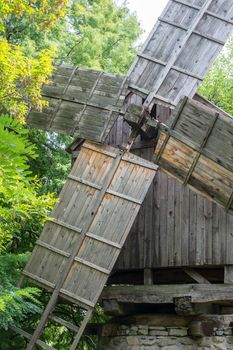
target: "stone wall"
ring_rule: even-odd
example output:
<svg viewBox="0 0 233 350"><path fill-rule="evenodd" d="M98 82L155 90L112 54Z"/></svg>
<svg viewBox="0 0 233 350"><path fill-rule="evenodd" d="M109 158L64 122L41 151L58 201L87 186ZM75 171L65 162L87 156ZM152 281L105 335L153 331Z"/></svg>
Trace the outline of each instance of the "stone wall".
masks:
<svg viewBox="0 0 233 350"><path fill-rule="evenodd" d="M126 326L127 325L113 326L109 325L103 327L102 333L99 344L98 350L198 350L233 350L233 339L232 328L215 328L213 336L205 337L192 337L188 335L188 327L164 327L140 325L136 325Z"/></svg>

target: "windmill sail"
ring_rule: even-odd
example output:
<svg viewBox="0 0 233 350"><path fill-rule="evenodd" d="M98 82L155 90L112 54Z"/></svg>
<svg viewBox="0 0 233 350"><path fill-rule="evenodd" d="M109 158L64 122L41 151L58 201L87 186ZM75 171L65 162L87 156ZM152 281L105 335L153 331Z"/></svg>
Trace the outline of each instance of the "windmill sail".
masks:
<svg viewBox="0 0 233 350"><path fill-rule="evenodd" d="M168 3L161 16L153 29L137 59L133 64L128 74L130 82L130 88L147 99L145 105L149 105L152 101L172 107L176 106L183 96L193 97L197 88L205 76L212 63L222 48L233 29L233 0L191 0L187 1L181 0L171 0Z"/></svg>
<svg viewBox="0 0 233 350"><path fill-rule="evenodd" d="M125 76L109 74L103 72L85 69L67 65L58 66L51 78L51 83L44 86L42 93L43 98L48 102L48 106L44 107L42 112L32 110L27 119L28 124L38 128L57 132L98 142L104 142L118 116L124 101L127 90L127 81Z"/></svg>
<svg viewBox="0 0 233 350"><path fill-rule="evenodd" d="M161 169L174 177L184 184L201 193L218 203L233 215L233 118L216 112L213 110L196 101L185 98L180 103L174 111L167 124L161 131L159 141L155 151L155 162L160 165Z"/></svg>
<svg viewBox="0 0 233 350"><path fill-rule="evenodd" d="M24 270L23 274L41 286L53 292L51 300L61 297L79 305L86 310L88 316L84 320L84 325L89 319L116 261L156 172L157 166L130 153L124 153L117 149L111 147L85 142L81 148L79 155L73 167L70 175L61 193L59 202L52 213L53 219L47 222L41 235ZM40 335L40 324L28 348L32 350ZM82 324L77 336L74 344L76 345L82 333ZM44 319L46 323L51 308ZM75 350L75 345L70 348ZM42 320L42 329L44 325Z"/></svg>

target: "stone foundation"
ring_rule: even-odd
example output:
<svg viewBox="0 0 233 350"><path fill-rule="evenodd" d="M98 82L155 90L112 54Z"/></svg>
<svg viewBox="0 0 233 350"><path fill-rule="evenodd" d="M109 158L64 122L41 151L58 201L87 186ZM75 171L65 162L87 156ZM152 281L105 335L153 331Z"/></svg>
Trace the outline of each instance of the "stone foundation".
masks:
<svg viewBox="0 0 233 350"><path fill-rule="evenodd" d="M198 350L233 350L233 339L232 328L227 327L225 328L214 328L212 336L206 337L195 337L187 335L189 331L188 327L164 327L140 325L129 325L131 326L122 325L118 326L114 325L107 325L103 327L98 349L101 350Z"/></svg>

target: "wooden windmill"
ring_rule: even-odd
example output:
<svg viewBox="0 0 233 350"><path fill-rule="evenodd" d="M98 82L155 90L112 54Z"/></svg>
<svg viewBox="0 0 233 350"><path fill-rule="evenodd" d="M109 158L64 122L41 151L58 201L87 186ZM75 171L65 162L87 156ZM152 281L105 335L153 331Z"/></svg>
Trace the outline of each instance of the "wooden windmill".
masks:
<svg viewBox="0 0 233 350"><path fill-rule="evenodd" d="M50 300L33 335L14 327L16 331L27 338L29 342L27 350L32 350L36 343L46 349L54 349L39 339L47 321L51 319L77 333L70 349L76 348L125 242L158 168L170 174L184 184L214 200L230 213L233 209L233 123L230 118L206 101L207 107L202 103L192 99L196 90L233 29L233 0L170 0L134 63L126 76L119 76L63 65L55 71L50 85L44 87L43 94L49 105L40 113L32 110L28 118L28 123L32 126L71 135L77 138L71 149L76 147L76 160L60 195L60 199L35 246L30 259L24 270L23 275L52 293ZM79 328L53 315L54 308L60 297L84 308L84 318ZM158 129L160 135L153 159L156 164L129 152L137 136L141 134L148 144L156 141ZM132 128L131 133L124 143L113 142L115 147L108 146L110 132L119 119L123 118ZM173 110L171 118L164 124L155 119L157 107L161 105Z"/></svg>

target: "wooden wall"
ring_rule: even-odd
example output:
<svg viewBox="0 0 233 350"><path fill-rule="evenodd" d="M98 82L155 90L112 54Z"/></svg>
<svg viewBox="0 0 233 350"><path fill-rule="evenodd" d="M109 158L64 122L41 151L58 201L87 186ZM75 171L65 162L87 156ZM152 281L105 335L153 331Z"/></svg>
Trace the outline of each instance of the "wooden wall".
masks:
<svg viewBox="0 0 233 350"><path fill-rule="evenodd" d="M153 185L150 189L129 236L125 244L117 263L116 268L123 270L147 268L172 267L191 266L218 265L233 264L233 216L227 214L219 207L215 204L186 188L185 188L175 180L160 172L159 172L154 181ZM129 132L129 127L120 118L112 131L108 141L113 145L120 145L126 139ZM141 143L139 139L135 148L142 147L141 149L136 149L134 153L149 160L153 152L153 147L148 149L148 145ZM160 107L159 113L161 121L165 121L168 117L169 113L167 109Z"/></svg>

